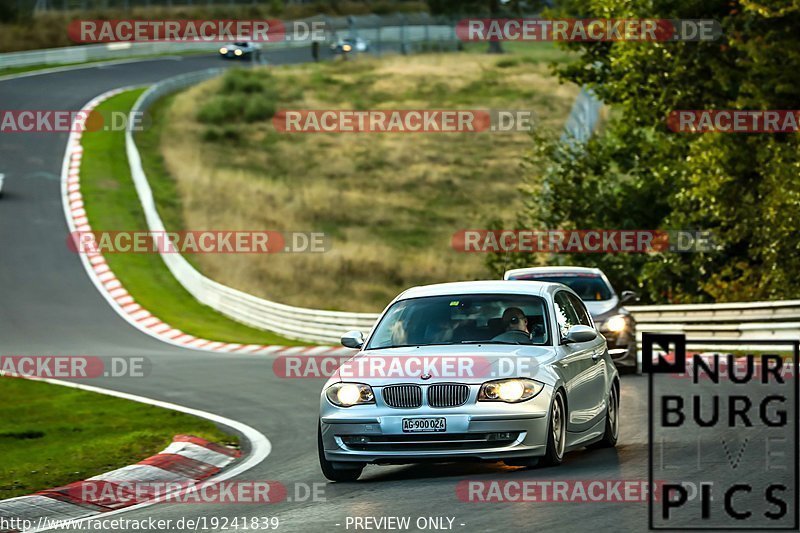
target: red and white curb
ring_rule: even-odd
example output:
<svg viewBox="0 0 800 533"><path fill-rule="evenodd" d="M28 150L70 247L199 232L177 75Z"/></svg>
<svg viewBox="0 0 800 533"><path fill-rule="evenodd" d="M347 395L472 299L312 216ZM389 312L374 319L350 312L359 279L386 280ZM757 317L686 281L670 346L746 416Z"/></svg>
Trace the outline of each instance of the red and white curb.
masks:
<svg viewBox="0 0 800 533"><path fill-rule="evenodd" d="M193 436L177 435L169 446L161 452L138 463L64 486L39 492L33 495L0 501L0 515L9 523L20 523L27 520L37 530L54 523L91 517L103 513L115 511L150 501L152 496L128 489L131 485L156 486L169 483L185 491L214 476L239 458L240 452ZM18 530L0 528L0 533Z"/></svg>
<svg viewBox="0 0 800 533"><path fill-rule="evenodd" d="M120 315L136 328L167 343L197 350L242 354L267 355L325 355L338 356L352 354L356 351L344 347L318 346L297 346L263 345L227 343L200 338L186 333L167 324L139 305L128 292L113 272L101 253L95 252L81 252L79 255L90 277L100 292ZM71 233L92 231L87 215L80 187L80 172L83 155L81 140L83 133L75 127L68 140L62 170L62 198L67 221ZM82 108L88 114L104 101L131 88L127 87L107 92L93 99Z"/></svg>

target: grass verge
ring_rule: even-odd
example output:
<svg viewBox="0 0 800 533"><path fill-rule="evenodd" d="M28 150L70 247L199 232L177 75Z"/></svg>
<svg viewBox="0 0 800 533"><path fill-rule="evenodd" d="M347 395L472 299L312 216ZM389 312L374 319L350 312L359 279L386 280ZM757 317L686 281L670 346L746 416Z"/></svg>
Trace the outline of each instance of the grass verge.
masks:
<svg viewBox="0 0 800 533"><path fill-rule="evenodd" d="M187 333L198 337L216 341L247 344L273 344L292 345L309 344L287 339L273 333L254 329L229 319L195 300L173 277L158 254L105 254L108 264L122 284L139 304L164 322ZM82 138L84 150L81 169L81 190L86 206L87 215L94 230L99 231L147 230L147 225L131 177L125 152L125 134L120 131L86 132ZM118 111L128 112L144 89L123 92L101 104L98 109L102 114ZM155 194L160 192L159 186L154 186Z"/></svg>
<svg viewBox="0 0 800 533"><path fill-rule="evenodd" d="M90 392L24 379L1 377L0 382L0 468L0 500L60 486L134 463L159 452L167 446L176 434L190 434L218 443L238 443L238 439L223 432L211 422L182 413Z"/></svg>

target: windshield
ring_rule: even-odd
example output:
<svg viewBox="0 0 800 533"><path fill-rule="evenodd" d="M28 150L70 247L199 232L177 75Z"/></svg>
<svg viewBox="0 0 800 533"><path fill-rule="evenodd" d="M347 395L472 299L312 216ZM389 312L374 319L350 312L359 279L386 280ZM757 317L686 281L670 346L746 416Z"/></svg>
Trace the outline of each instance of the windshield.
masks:
<svg viewBox="0 0 800 533"><path fill-rule="evenodd" d="M480 343L546 345L549 339L544 300L540 297L524 295L479 295L469 294L425 297L402 300L392 305L376 328L366 349L388 348L392 347Z"/></svg>
<svg viewBox="0 0 800 533"><path fill-rule="evenodd" d="M612 291L602 277L596 274L525 274L510 278L511 280L526 280L548 282L560 283L567 286L577 293L580 298L585 301L600 301L612 299Z"/></svg>

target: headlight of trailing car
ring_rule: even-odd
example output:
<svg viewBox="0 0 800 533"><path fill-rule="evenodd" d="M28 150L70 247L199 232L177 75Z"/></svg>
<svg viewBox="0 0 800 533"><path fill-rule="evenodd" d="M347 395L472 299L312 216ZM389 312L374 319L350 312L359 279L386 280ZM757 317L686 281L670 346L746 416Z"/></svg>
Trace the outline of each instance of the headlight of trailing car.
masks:
<svg viewBox="0 0 800 533"><path fill-rule="evenodd" d="M609 331L617 333L621 332L627 328L628 323L626 317L623 315L613 315L605 324L605 328Z"/></svg>
<svg viewBox="0 0 800 533"><path fill-rule="evenodd" d="M236 56L241 56L243 53L244 52L240 49L237 49L233 51Z"/></svg>
<svg viewBox="0 0 800 533"><path fill-rule="evenodd" d="M224 47L221 47L219 51L220 54L225 55L228 53L228 49Z"/></svg>
<svg viewBox="0 0 800 533"><path fill-rule="evenodd" d="M374 394L370 386L364 384L354 383L337 383L329 387L326 391L326 398L333 404L340 407L348 407L360 404L375 404Z"/></svg>
<svg viewBox="0 0 800 533"><path fill-rule="evenodd" d="M543 390L544 385L531 379L515 378L487 382L482 385L478 397L478 401L500 401L508 403L516 403L525 401L535 396Z"/></svg>

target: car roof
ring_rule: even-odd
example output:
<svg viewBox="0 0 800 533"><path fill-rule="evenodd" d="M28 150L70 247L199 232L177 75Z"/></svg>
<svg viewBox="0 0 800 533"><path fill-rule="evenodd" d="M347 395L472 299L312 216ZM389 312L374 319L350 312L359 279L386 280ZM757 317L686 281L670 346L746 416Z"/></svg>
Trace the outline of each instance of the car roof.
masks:
<svg viewBox="0 0 800 533"><path fill-rule="evenodd" d="M470 294L514 294L543 296L551 293L558 288L564 288L562 284L546 282L526 281L484 280L486 281L476 281L454 282L412 287L399 295L397 300L431 296L436 296Z"/></svg>
<svg viewBox="0 0 800 533"><path fill-rule="evenodd" d="M527 274L567 274L572 273L591 274L603 276L603 272L597 268L584 267L566 266L549 266L545 267L533 267L514 269L506 271L503 278L507 280L511 276L517 276Z"/></svg>

